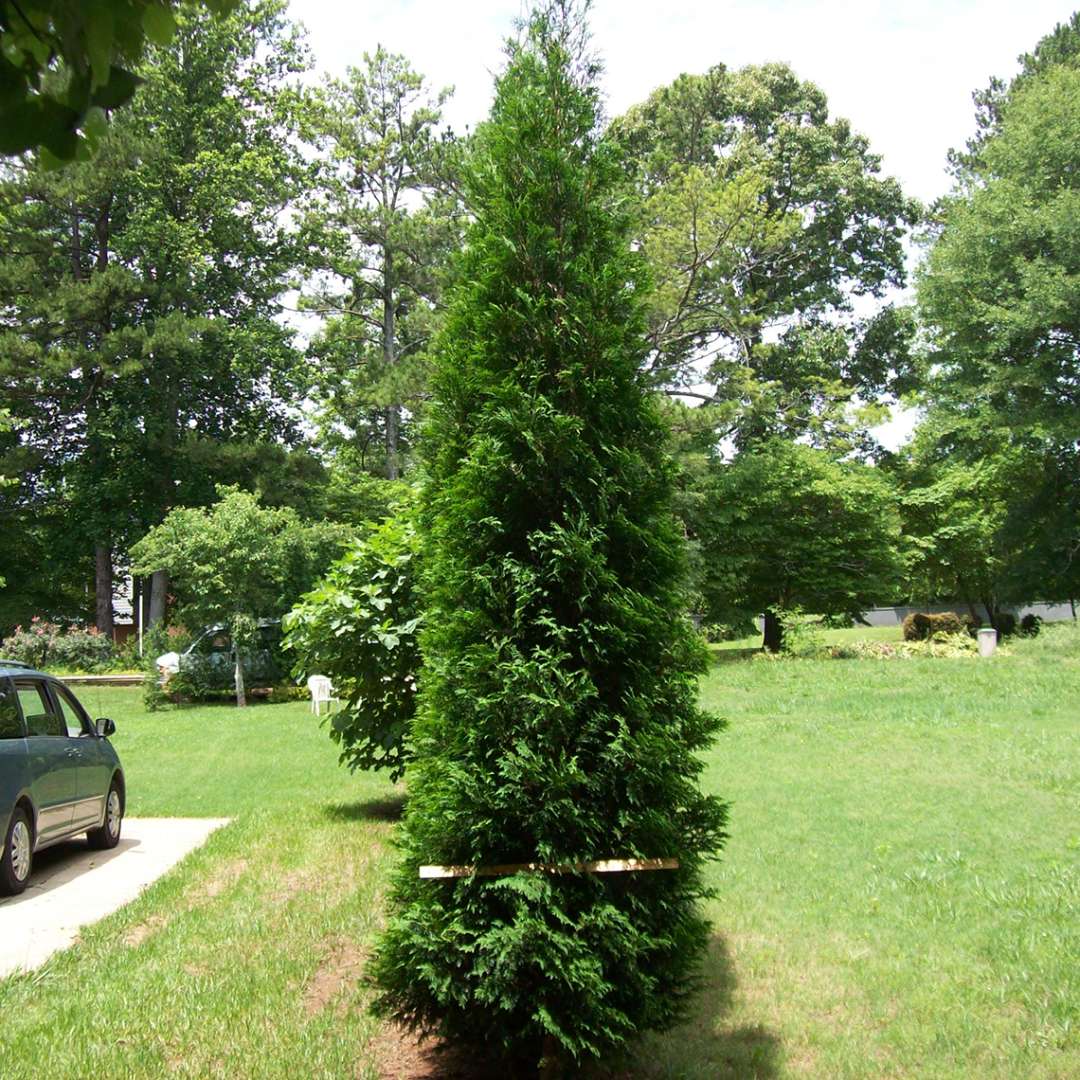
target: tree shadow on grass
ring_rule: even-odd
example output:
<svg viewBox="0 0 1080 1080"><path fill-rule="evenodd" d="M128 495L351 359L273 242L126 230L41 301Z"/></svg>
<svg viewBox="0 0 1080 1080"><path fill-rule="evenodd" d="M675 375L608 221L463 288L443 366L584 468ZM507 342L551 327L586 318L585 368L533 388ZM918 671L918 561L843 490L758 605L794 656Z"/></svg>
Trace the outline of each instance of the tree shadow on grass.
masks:
<svg viewBox="0 0 1080 1080"><path fill-rule="evenodd" d="M666 1034L647 1037L629 1051L627 1068L606 1074L613 1080L655 1080L678 1077L690 1080L771 1080L780 1074L781 1046L778 1034L761 1024L734 1024L730 1022L738 983L733 961L725 939L719 935L713 935L703 962L699 992L689 1002L687 1020Z"/></svg>
<svg viewBox="0 0 1080 1080"><path fill-rule="evenodd" d="M325 805L322 809L324 816L335 822L397 822L401 820L406 803L406 794L397 793L389 796L352 803L341 803Z"/></svg>
<svg viewBox="0 0 1080 1080"><path fill-rule="evenodd" d="M754 648L726 649L719 649L711 652L713 666L719 666L736 662L750 660L763 649L756 647Z"/></svg>
<svg viewBox="0 0 1080 1080"><path fill-rule="evenodd" d="M727 1020L733 1010L737 981L730 953L722 936L713 936L701 970L701 987L690 1003L689 1016L682 1025L663 1035L648 1036L629 1048L619 1064L609 1063L565 1075L598 1080L772 1080L779 1076L781 1054L779 1035L760 1024L733 1025ZM386 1025L376 1039L373 1049L381 1080L502 1080L535 1077L536 1071L529 1065L485 1061L481 1048L452 1047L434 1040L419 1040L393 1025Z"/></svg>

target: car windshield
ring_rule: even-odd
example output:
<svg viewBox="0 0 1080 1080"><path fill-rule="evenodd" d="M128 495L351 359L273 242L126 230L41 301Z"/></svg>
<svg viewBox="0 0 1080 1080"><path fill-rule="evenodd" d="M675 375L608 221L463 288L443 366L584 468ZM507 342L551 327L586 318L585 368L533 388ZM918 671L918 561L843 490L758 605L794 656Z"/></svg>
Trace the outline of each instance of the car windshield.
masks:
<svg viewBox="0 0 1080 1080"><path fill-rule="evenodd" d="M227 631L216 631L205 635L192 645L192 651L201 654L207 655L217 653L228 653L231 649L231 641Z"/></svg>

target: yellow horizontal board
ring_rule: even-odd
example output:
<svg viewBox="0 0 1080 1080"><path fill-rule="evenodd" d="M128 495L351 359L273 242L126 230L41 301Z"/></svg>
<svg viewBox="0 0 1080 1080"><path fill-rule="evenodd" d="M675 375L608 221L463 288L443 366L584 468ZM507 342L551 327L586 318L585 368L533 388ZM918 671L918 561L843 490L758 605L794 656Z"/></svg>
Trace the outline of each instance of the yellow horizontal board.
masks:
<svg viewBox="0 0 1080 1080"><path fill-rule="evenodd" d="M560 874L580 872L597 873L635 872L679 869L679 860L674 858L662 858L642 859L609 859L561 864L543 863L522 863L487 866L455 866L423 865L419 867L419 878L426 879L462 878L472 876L486 877L503 876L524 872Z"/></svg>

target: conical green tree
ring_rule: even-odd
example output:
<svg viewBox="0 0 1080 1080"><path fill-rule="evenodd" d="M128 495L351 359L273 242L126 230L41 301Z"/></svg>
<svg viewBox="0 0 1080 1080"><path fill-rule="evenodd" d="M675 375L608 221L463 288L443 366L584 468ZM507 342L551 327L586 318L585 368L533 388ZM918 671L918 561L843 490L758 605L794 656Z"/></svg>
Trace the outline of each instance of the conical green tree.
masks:
<svg viewBox="0 0 1080 1080"><path fill-rule="evenodd" d="M438 353L433 406L426 438L427 474L423 519L427 548L425 662L391 920L374 961L378 1012L420 1030L488 1047L520 1061L584 1062L642 1032L677 1020L708 935L697 903L703 895L702 864L723 842L724 804L698 791L699 752L720 724L696 707L696 678L706 665L703 649L684 617L682 540L670 510L671 473L662 421L639 375L645 347L639 268L617 200L619 161L599 137L596 67L584 57L582 19L564 3L533 15L520 42L511 45L490 119L478 132L468 191L475 218ZM679 869L611 874L531 871L443 880L420 879L419 865L566 864L622 857L677 858Z"/></svg>

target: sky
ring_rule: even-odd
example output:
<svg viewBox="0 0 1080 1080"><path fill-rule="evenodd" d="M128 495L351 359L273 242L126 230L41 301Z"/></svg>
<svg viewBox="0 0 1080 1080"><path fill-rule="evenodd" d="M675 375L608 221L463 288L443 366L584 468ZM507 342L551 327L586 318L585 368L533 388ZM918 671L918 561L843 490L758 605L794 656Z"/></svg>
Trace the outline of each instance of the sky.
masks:
<svg viewBox="0 0 1080 1080"><path fill-rule="evenodd" d="M1016 58L1071 15L1078 0L763 0L594 0L590 19L594 47L606 67L602 81L609 115L618 115L682 73L700 73L719 63L731 68L780 60L825 91L832 115L846 117L882 158L883 173L897 177L906 193L927 202L949 191L946 152L962 145L974 129L972 93L986 86L994 74L1008 80L1017 70ZM305 25L318 72L340 75L378 45L404 55L435 89L455 87L443 117L458 132L485 118L491 101L493 76L502 68L503 43L527 8L523 0L389 0L344 4L337 0L291 0L290 15ZM899 410L892 421L875 432L884 445L896 447L911 433L916 414Z"/></svg>

